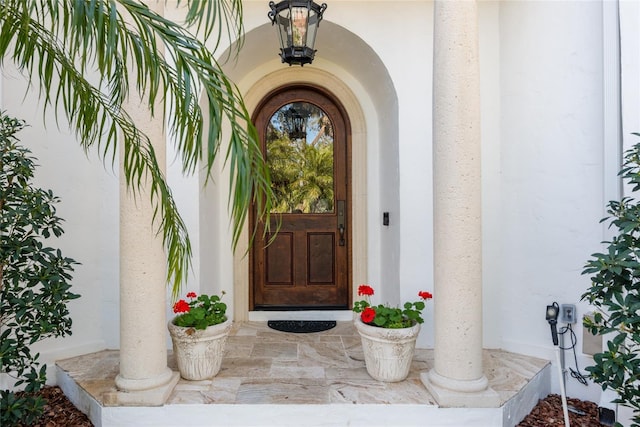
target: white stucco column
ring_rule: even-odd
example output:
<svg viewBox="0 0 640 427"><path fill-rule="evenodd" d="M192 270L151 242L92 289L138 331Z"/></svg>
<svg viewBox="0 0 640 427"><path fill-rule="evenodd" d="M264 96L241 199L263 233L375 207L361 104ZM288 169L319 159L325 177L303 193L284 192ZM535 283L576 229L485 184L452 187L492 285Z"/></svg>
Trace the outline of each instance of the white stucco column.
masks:
<svg viewBox="0 0 640 427"><path fill-rule="evenodd" d="M159 220L153 221L153 209L149 196L150 192L149 179L143 177L140 191L136 193L127 186L123 169L124 161L124 150L121 144L120 149L120 318L120 371L115 380L119 392L116 397L118 405L163 405L180 377L167 366L166 272L167 266L162 237L157 231ZM145 104L132 92L124 107L136 124L151 140L158 163L165 172L166 141L162 116L152 118ZM163 111L159 104L155 111Z"/></svg>
<svg viewBox="0 0 640 427"><path fill-rule="evenodd" d="M480 93L477 10L476 1L443 1L435 1L433 115L434 202L434 315L435 339L434 346L435 364L431 371L422 375L423 382L441 406L466 407L499 407L498 394L488 388L488 382L483 372L482 357L482 284Z"/></svg>
<svg viewBox="0 0 640 427"><path fill-rule="evenodd" d="M177 376L167 366L166 336L167 332L166 306L166 259L161 238L154 227L152 220L153 211L149 199L148 185L144 184L141 191L134 196L131 189L127 188L125 177L121 166L120 177L120 371L116 378L116 386L122 393L118 393L117 404L148 405L159 405L163 404L177 381ZM164 146L165 142L162 123L156 123L155 127L144 126L144 130L153 142L160 162L164 165ZM144 116L149 113L128 110L137 123L154 123Z"/></svg>

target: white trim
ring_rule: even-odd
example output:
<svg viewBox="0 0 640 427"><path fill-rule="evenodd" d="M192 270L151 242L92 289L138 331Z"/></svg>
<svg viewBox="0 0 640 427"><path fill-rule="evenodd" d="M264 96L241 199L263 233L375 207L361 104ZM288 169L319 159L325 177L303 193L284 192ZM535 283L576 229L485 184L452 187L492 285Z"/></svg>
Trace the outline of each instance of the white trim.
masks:
<svg viewBox="0 0 640 427"><path fill-rule="evenodd" d="M617 175L621 167L622 137L621 95L620 36L619 6L618 1L602 2L603 14L603 199L603 217L606 216L606 205L609 200L619 200L622 191L620 179ZM612 230L603 222L603 232L605 236L610 236Z"/></svg>
<svg viewBox="0 0 640 427"><path fill-rule="evenodd" d="M619 1L620 37L621 79L622 109L622 127L623 149L627 150L640 141L638 137L631 135L632 132L640 132L640 99L638 95L640 91L640 41L637 35L637 30L640 23L640 3L633 1Z"/></svg>

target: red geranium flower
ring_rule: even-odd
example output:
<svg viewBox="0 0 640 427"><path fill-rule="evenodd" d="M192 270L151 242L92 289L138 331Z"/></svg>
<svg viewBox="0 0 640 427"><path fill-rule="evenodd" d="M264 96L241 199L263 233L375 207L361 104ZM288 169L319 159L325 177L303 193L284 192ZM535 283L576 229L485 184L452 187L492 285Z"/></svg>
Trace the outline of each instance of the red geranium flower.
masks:
<svg viewBox="0 0 640 427"><path fill-rule="evenodd" d="M187 293L186 297L191 298L196 298L197 296L198 295L194 292L191 292Z"/></svg>
<svg viewBox="0 0 640 427"><path fill-rule="evenodd" d="M179 300L174 304L173 309L174 313L188 313L190 310L190 305L184 300Z"/></svg>
<svg viewBox="0 0 640 427"><path fill-rule="evenodd" d="M425 291L421 291L417 294L424 300L425 300L433 298L433 295L429 292Z"/></svg>
<svg viewBox="0 0 640 427"><path fill-rule="evenodd" d="M370 296L374 294L374 292L373 288L368 285L362 284L364 285L360 285L358 289L358 295L361 296Z"/></svg>
<svg viewBox="0 0 640 427"><path fill-rule="evenodd" d="M380 304L376 306L372 306L368 298L375 293L373 288L368 285L363 284L358 287L358 295L365 296L362 300L353 302L353 311L360 314L360 318L363 323L373 326L383 328L409 328L416 324L421 324L425 322L421 314L425 307L425 301L433 298L432 293L425 291L419 291L418 295L422 300L414 302L406 302L401 306L391 306L387 304Z"/></svg>
<svg viewBox="0 0 640 427"><path fill-rule="evenodd" d="M371 308L372 307L367 307L362 311L361 315L361 319L364 323L368 323L372 322L375 318L376 314L375 309Z"/></svg>

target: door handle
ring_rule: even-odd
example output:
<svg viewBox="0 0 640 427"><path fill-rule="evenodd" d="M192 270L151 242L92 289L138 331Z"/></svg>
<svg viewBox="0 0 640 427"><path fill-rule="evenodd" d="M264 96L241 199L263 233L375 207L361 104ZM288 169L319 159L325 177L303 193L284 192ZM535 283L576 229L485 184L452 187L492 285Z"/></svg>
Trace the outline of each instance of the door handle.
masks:
<svg viewBox="0 0 640 427"><path fill-rule="evenodd" d="M344 235L346 226L345 215L345 200L337 200L337 224L339 235L339 246L345 246L345 240Z"/></svg>

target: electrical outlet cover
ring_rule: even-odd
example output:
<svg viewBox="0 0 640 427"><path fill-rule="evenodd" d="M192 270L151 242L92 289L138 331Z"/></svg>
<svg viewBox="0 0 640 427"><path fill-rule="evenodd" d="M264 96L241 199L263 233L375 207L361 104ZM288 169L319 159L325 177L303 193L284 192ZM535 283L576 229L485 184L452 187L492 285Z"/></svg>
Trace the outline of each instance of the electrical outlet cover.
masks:
<svg viewBox="0 0 640 427"><path fill-rule="evenodd" d="M573 324L576 323L576 306L573 304L562 304L560 311L560 318L561 322L565 323L569 323Z"/></svg>

